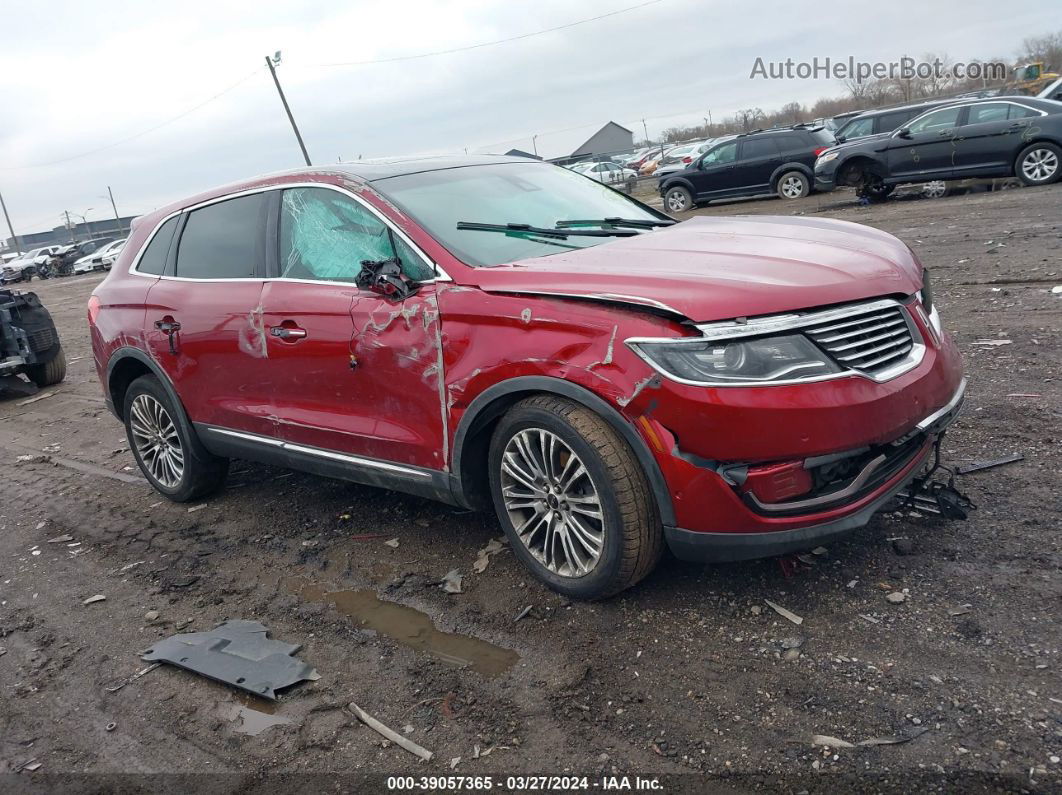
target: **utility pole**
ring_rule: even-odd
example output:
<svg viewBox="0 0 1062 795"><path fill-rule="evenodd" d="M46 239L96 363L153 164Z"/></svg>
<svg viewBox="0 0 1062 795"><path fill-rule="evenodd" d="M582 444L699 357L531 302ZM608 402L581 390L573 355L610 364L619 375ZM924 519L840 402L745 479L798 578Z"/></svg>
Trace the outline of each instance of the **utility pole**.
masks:
<svg viewBox="0 0 1062 795"><path fill-rule="evenodd" d="M646 144L650 144L647 128L646 122L644 118L640 121L642 121Z"/></svg>
<svg viewBox="0 0 1062 795"><path fill-rule="evenodd" d="M75 244L76 240L73 227L71 224L69 211L64 211L65 220L67 229L70 234L70 242Z"/></svg>
<svg viewBox="0 0 1062 795"><path fill-rule="evenodd" d="M280 63L280 51L277 51L274 57L266 56L265 60L270 72L276 87L282 103L297 140L307 167L312 165L302 138L278 79L275 69L275 65Z"/></svg>
<svg viewBox="0 0 1062 795"><path fill-rule="evenodd" d="M117 210L111 187L107 185L108 193L117 224L118 224L118 233L121 234L124 230L124 228Z"/></svg>
<svg viewBox="0 0 1062 795"><path fill-rule="evenodd" d="M536 134L532 136L533 150L536 157L538 156L537 147L537 139L538 135Z"/></svg>
<svg viewBox="0 0 1062 795"><path fill-rule="evenodd" d="M21 247L17 237L14 232L9 215L1 193L0 196L0 207L2 207L4 216L13 242L17 252L20 256L22 253Z"/></svg>

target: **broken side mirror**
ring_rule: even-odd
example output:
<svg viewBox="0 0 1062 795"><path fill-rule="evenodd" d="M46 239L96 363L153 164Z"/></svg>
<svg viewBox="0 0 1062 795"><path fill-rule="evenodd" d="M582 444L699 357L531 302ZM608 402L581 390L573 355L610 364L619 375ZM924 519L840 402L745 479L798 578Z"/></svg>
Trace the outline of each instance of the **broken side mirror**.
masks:
<svg viewBox="0 0 1062 795"><path fill-rule="evenodd" d="M404 300L415 294L420 288L419 284L409 279L402 273L400 260L396 257L382 260L365 260L361 262L362 268L355 280L355 284L360 288L376 293L396 302Z"/></svg>

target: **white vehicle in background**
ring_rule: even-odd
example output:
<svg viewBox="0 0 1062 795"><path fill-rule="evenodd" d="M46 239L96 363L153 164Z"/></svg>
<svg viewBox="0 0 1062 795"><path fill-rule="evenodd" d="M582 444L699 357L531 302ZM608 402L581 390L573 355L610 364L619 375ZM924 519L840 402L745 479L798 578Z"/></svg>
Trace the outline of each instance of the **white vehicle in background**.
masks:
<svg viewBox="0 0 1062 795"><path fill-rule="evenodd" d="M624 189L629 192L633 190L638 178L637 172L624 168L611 161L602 161L593 163L577 164L573 169L587 177L619 189Z"/></svg>
<svg viewBox="0 0 1062 795"><path fill-rule="evenodd" d="M1057 100L1062 100L1062 76L1047 86L1040 92L1037 94L1037 98Z"/></svg>
<svg viewBox="0 0 1062 795"><path fill-rule="evenodd" d="M686 169L702 154L720 139L710 139L677 147L669 151L665 155L658 163L654 176L661 176Z"/></svg>
<svg viewBox="0 0 1062 795"><path fill-rule="evenodd" d="M111 242L99 249L75 261L73 268L73 274L82 274L97 270L109 270L124 245L126 239L122 238Z"/></svg>
<svg viewBox="0 0 1062 795"><path fill-rule="evenodd" d="M30 281L37 270L43 264L58 250L59 246L48 246L31 250L18 257L4 264L0 276L0 285L12 282Z"/></svg>

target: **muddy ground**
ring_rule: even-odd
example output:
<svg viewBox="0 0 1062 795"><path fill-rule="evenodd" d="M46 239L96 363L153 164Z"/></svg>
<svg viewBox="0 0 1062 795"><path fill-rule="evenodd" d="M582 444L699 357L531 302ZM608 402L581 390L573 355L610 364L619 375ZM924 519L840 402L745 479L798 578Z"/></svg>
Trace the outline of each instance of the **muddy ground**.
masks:
<svg viewBox="0 0 1062 795"><path fill-rule="evenodd" d="M494 519L369 488L237 462L224 492L194 507L165 502L138 476L121 427L104 407L86 335L85 303L99 275L32 284L55 315L71 363L68 380L34 403L30 393L0 397L0 780L22 789L85 788L106 774L197 774L226 789L312 781L386 787L379 774L591 774L666 776L666 791L1057 790L1062 784L1062 543L1058 527L1062 509L1062 297L1049 291L1062 282L1062 187L857 207L846 194L713 205L703 213L814 213L871 224L903 237L931 268L945 325L958 338L970 380L966 412L946 438L947 457L959 464L1020 452L1024 461L958 478L978 507L966 523L882 514L865 529L792 570L775 560L700 567L667 559L643 584L603 604L572 603L538 585L504 549L476 574L477 552L500 534ZM232 617L262 621L279 640L297 643L321 677L288 690L275 708L166 665L112 691L145 666L137 653L176 631L206 630ZM351 701L436 754L426 765L359 723L345 707ZM812 747L813 733L848 741L915 736L906 743L848 748ZM453 568L463 573L463 594L446 594L437 584ZM111 779L159 789L172 777ZM773 612L769 599L804 618L799 627ZM895 590L907 594L901 605L885 600Z"/></svg>

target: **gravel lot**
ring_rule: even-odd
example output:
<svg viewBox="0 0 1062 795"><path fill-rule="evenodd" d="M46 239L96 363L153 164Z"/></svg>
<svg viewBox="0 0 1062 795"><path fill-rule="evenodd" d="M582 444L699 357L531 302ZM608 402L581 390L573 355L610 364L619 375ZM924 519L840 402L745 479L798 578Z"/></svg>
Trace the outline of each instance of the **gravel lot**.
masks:
<svg viewBox="0 0 1062 795"><path fill-rule="evenodd" d="M958 478L978 507L966 523L892 513L788 572L775 560L702 567L666 560L645 583L603 604L571 603L536 584L503 549L477 574L472 563L499 531L493 519L378 490L237 462L222 494L192 507L165 502L138 476L120 424L105 410L87 342L85 303L99 275L32 284L57 320L71 365L67 381L31 404L30 393L0 397L0 768L10 787L82 788L93 774L199 774L230 789L277 783L268 776L329 773L355 783L372 774L561 774L665 776L666 791L914 791L1058 791L1062 786L1062 405L1062 297L1049 289L1062 283L1062 186L858 207L847 194L714 205L701 213L813 213L875 225L904 239L931 268L945 324L961 345L970 382L966 412L944 441L950 462L964 464L1020 452L1024 461ZM113 692L108 691L144 667L137 653L176 631L205 630L228 618L258 619L280 640L304 644L300 656L322 675L285 693L275 710L192 674L163 666ZM358 722L345 707L351 701L437 754L425 765ZM899 744L825 748L811 745L815 733L854 743L881 737L914 738ZM464 574L462 594L446 594L437 583L452 568ZM804 617L799 627L773 612L766 599ZM895 590L907 594L900 605L885 600ZM155 790L179 779L151 778Z"/></svg>

